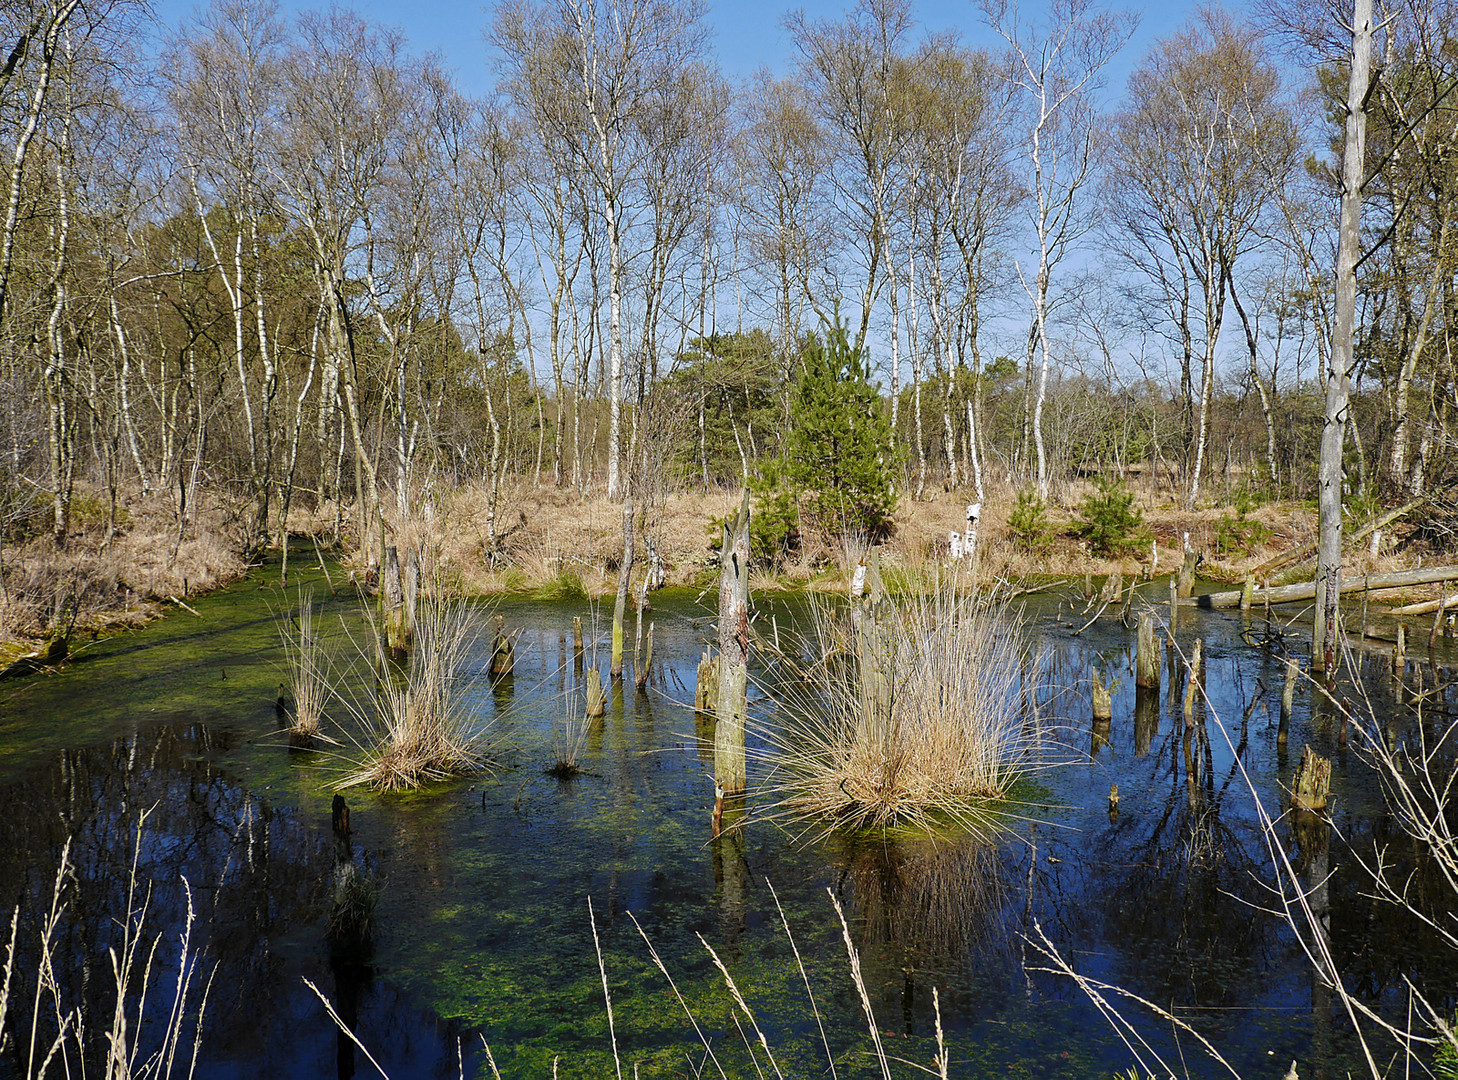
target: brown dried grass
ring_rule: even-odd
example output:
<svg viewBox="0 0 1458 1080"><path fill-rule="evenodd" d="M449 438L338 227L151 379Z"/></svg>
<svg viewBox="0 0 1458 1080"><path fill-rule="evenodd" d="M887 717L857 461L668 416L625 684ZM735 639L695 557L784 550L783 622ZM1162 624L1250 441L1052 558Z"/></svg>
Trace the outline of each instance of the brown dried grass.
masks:
<svg viewBox="0 0 1458 1080"><path fill-rule="evenodd" d="M370 639L359 646L361 658L371 670L372 696L344 695L342 700L360 728L347 772L334 784L338 789L361 785L382 791L406 790L490 768L489 747L492 721L475 716L467 707L465 665L481 635L483 625L464 602L430 597L422 599L416 612L413 648L402 672L393 665L380 630L367 612Z"/></svg>
<svg viewBox="0 0 1458 1080"><path fill-rule="evenodd" d="M775 725L764 730L777 814L823 836L837 827L933 826L949 820L973 832L993 830L1015 779L1041 762L1042 731L1035 718L1023 715L1025 640L1011 612L985 606L974 593L947 579L930 593L887 600L879 625L879 663L861 664L851 611L828 603L817 604L810 680L786 696ZM878 665L889 683L890 715L877 716L863 705L865 673Z"/></svg>

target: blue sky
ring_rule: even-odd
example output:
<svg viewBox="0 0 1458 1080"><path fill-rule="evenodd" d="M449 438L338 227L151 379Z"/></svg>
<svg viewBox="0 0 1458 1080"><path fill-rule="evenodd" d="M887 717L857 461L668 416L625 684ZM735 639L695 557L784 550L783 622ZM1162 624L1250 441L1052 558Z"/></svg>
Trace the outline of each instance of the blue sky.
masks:
<svg viewBox="0 0 1458 1080"><path fill-rule="evenodd" d="M413 52L438 52L456 72L464 90L472 94L486 91L494 81L483 32L490 18L488 6L444 0L417 0L413 4L392 0L343 0L341 6L352 8L371 21L403 29ZM790 0L720 0L711 3L707 17L715 35L713 50L726 74L736 80L746 77L763 64L778 74L787 71L794 61L793 46L781 23L786 13L798 7L814 19L837 17L849 6L841 0L813 0L797 3ZM1151 43L1179 26L1196 10L1196 3L1179 0L1149 6L1130 5L1142 15L1134 38L1111 70L1108 89L1117 98L1129 68L1138 62ZM995 46L997 42L982 24L972 0L921 0L913 5L915 14L922 26L932 30L955 29L965 42ZM163 23L172 27L200 6L193 0L156 0L154 9ZM285 12L327 5L281 0ZM1024 4L1026 11L1032 15L1040 5Z"/></svg>

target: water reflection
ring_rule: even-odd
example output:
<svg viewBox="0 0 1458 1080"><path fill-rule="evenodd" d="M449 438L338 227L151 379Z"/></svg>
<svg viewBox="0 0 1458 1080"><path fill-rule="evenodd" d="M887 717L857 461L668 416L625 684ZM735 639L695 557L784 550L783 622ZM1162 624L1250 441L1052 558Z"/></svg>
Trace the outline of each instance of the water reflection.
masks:
<svg viewBox="0 0 1458 1080"><path fill-rule="evenodd" d="M356 930L328 918L341 886L340 865L355 866L354 855L336 847L328 832L254 797L211 762L231 749L234 738L200 723L152 727L98 747L64 751L0 788L0 883L4 905L19 905L18 971L37 971L40 923L66 842L72 867L65 918L52 951L60 998L81 1005L93 1028L103 1026L115 1003L107 951L121 946L120 916L128 910L132 850L138 850L136 889L146 905L145 934L160 941L147 1015L164 1015L172 993L168 975L191 904L197 919L193 934L211 981L198 1075L355 1076L354 1063L338 1048L335 1027L301 979L306 975L322 987L333 988L345 1016L368 1031L392 1076L454 1076L454 1033L403 1002L392 987L372 983ZM10 1030L29 1030L31 1000L12 995ZM0 1074L24 1071L20 1045L12 1040ZM150 1052L156 1032L143 1028L143 1054ZM390 1048L409 1042L409 1061ZM88 1068L101 1072L100 1047ZM43 1009L39 1020L43 1033L51 1019ZM138 845L137 822L146 814Z"/></svg>
<svg viewBox="0 0 1458 1080"><path fill-rule="evenodd" d="M1240 620L1217 612L1189 612L1171 642L1161 689L1136 693L1132 677L1133 632L1106 618L1075 639L1049 619L1038 624L1046 650L1028 657L1026 715L1062 726L1065 767L1031 778L1038 825L992 846L953 836L837 835L809 848L758 817L754 797L711 837L712 720L689 710L698 655L713 629L689 596L655 601L655 659L646 695L612 687L607 715L591 729L579 777L565 784L547 776L553 726L581 687L585 655L568 646L571 606L504 604L517 644L515 678L479 685L482 714L500 714L513 746L499 775L399 799L352 796L353 829L342 839L331 831L322 758L288 753L271 731L276 669L246 667L251 650L227 642L229 693L252 677L256 700L227 723L182 722L48 757L0 793L0 901L43 893L65 836L78 834L76 926L66 944L68 977L92 987L119 903L130 825L139 809L159 805L145 856L159 930L176 931L185 872L207 916L208 955L219 962L208 1075L345 1075L364 1066L299 982L304 972L332 994L374 1051L397 1054L392 1075L455 1075L451 1034L409 1006L411 1000L485 1026L516 1074L547 1075L559 1051L582 1076L612 1071L586 899L593 897L624 1044L643 1061L642 1076L681 1074L693 1035L669 1001L625 912L635 912L717 1040L737 1038L699 933L733 966L770 1034L795 1044L810 1024L766 879L774 883L816 986L837 1053L853 1054L863 1024L826 886L843 902L882 1030L900 1032L897 1054L927 1064L935 987L961 1075L1109 1076L1129 1063L1099 1016L1068 983L1022 971L1022 936L1036 920L1081 969L1167 1005L1215 1039L1244 1073L1267 1075L1272 1055L1342 1074L1351 1051L1347 1031L1289 927L1271 914L1269 851L1245 779L1278 811L1292 762L1307 742L1334 760L1334 828L1283 821L1277 830L1324 906L1332 951L1365 1003L1401 1011L1408 977L1450 1010L1458 993L1458 964L1410 919L1376 900L1353 855L1382 851L1416 897L1435 906L1450 893L1385 811L1380 788L1350 748L1329 699L1300 678L1286 719L1291 761L1278 743L1285 656L1242 643ZM1363 659L1364 679L1390 745L1418 747L1456 702L1446 675L1410 657L1397 684L1386 656ZM330 927L358 882L383 881L368 935ZM1205 693L1184 721L1185 656L1197 635L1205 641ZM1110 721L1092 722L1086 690L1090 667L1119 679ZM796 607L776 601L777 628L789 639ZM182 669L159 643L147 655L163 672ZM1160 1023L1136 1020L1146 1037L1169 1040ZM751 707L769 721L774 702L756 695ZM30 727L66 710L36 708ZM1109 789L1118 786L1119 814L1109 815ZM1336 699L1360 699L1351 686L1335 687ZM775 694L778 671L760 681Z"/></svg>

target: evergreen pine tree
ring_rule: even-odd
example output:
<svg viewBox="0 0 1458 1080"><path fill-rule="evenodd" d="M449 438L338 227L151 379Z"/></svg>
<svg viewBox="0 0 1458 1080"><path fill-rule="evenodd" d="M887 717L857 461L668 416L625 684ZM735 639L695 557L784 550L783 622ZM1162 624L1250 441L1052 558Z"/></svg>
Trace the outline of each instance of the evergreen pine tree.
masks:
<svg viewBox="0 0 1458 1080"><path fill-rule="evenodd" d="M859 343L853 345L838 313L820 336L812 337L803 352L801 372L792 397L787 462L791 478L809 498L809 510L820 527L828 532L861 531L874 540L889 534L896 498L893 483L895 461L890 424L877 384L872 384L866 352Z"/></svg>

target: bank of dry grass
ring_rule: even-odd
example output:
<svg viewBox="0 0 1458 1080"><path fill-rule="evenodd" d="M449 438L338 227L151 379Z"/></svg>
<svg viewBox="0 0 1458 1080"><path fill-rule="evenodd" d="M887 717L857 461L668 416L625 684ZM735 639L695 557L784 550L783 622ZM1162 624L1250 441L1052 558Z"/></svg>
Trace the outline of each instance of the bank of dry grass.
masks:
<svg viewBox="0 0 1458 1080"><path fill-rule="evenodd" d="M169 495L129 491L119 498L113 535L107 535L105 493L82 487L77 491L71 530L64 545L58 548L49 532L9 537L0 551L0 643L44 640L74 613L74 629L90 635L143 624L192 595L217 588L243 577L247 570L234 515L219 492L202 492L187 527L180 531Z"/></svg>

